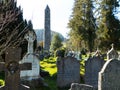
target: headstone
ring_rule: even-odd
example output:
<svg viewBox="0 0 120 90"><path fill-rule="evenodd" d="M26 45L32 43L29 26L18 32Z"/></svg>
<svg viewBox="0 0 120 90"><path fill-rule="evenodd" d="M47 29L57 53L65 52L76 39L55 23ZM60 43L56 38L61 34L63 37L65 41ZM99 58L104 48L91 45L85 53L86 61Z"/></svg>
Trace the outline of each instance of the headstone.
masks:
<svg viewBox="0 0 120 90"><path fill-rule="evenodd" d="M44 36L44 49L48 51L49 51L51 42L51 35L50 22L50 9L48 5L47 6L45 10L45 22L44 29L45 27Z"/></svg>
<svg viewBox="0 0 120 90"><path fill-rule="evenodd" d="M111 51L110 49L107 53L107 60L114 59L118 59L118 55L119 56L117 51L114 49L114 45L112 43L111 47L112 45Z"/></svg>
<svg viewBox="0 0 120 90"><path fill-rule="evenodd" d="M5 62L1 62L0 65L0 71L5 71L5 86L0 88L0 90L27 90L30 88L26 86L25 85L21 85L20 82L20 70L26 70L31 69L31 64L28 63L20 64L19 63L21 56L21 49L19 48L10 48L6 51Z"/></svg>
<svg viewBox="0 0 120 90"><path fill-rule="evenodd" d="M71 86L72 87L68 90L95 90L93 86L85 84L72 83Z"/></svg>
<svg viewBox="0 0 120 90"><path fill-rule="evenodd" d="M74 57L75 56L74 53L75 55L74 51L70 51L72 50L68 51L67 56L69 56Z"/></svg>
<svg viewBox="0 0 120 90"><path fill-rule="evenodd" d="M68 57L62 58L58 58L57 63L57 86L61 88L66 87L70 87L71 83L80 83L80 62L74 58L69 56Z"/></svg>
<svg viewBox="0 0 120 90"><path fill-rule="evenodd" d="M34 56L33 49L33 43L36 37L35 34L35 32L31 31L29 31L25 36L25 38L28 42L28 50L27 54L23 57L22 61L20 61L20 63L24 63L27 62L32 63L32 70L22 70L20 74L21 79L25 80L29 80L36 79L40 77L40 69L39 60L37 56L35 54Z"/></svg>
<svg viewBox="0 0 120 90"><path fill-rule="evenodd" d="M119 81L120 77L120 60L114 59L110 59L112 60L109 60L105 63L103 67L99 73L99 79L98 86L98 90L120 90L120 79Z"/></svg>
<svg viewBox="0 0 120 90"><path fill-rule="evenodd" d="M80 52L76 52L75 54L75 58L78 60L81 60L82 57Z"/></svg>
<svg viewBox="0 0 120 90"><path fill-rule="evenodd" d="M94 88L98 88L98 74L102 67L104 63L104 59L100 56L100 52L97 51L93 57L89 57L87 61L85 61L85 84L87 84L93 86Z"/></svg>

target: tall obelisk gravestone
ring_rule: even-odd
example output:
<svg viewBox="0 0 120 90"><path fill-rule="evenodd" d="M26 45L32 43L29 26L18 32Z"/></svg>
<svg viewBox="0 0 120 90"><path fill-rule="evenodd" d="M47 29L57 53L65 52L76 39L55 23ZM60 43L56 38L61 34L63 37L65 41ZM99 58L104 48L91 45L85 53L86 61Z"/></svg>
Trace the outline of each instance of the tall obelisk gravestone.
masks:
<svg viewBox="0 0 120 90"><path fill-rule="evenodd" d="M47 6L45 10L45 19L44 30L45 28L44 35L44 49L48 51L49 51L51 42L51 36L50 23L50 9L48 5Z"/></svg>

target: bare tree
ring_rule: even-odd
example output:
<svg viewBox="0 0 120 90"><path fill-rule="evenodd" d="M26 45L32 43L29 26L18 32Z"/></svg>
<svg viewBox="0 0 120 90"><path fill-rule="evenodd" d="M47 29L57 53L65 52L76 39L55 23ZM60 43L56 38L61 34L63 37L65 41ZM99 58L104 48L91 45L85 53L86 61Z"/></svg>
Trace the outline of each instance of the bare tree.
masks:
<svg viewBox="0 0 120 90"><path fill-rule="evenodd" d="M8 47L12 46L17 47L22 43L24 39L23 40L23 36L28 30L29 26L27 25L25 25L25 21L22 19L23 20L19 20L19 18L22 13L22 12L19 7L18 9L16 6L13 6L17 3L13 2L15 0L10 0L6 3L0 3L0 55L2 55ZM23 27L22 29L21 31L21 27ZM12 6L12 10L11 8Z"/></svg>

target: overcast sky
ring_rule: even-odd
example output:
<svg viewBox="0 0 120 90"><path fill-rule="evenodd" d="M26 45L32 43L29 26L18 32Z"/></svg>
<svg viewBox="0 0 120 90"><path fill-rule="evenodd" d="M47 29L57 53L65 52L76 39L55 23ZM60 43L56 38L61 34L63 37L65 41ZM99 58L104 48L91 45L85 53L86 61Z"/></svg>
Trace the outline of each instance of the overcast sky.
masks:
<svg viewBox="0 0 120 90"><path fill-rule="evenodd" d="M74 0L17 0L18 6L20 5L23 10L23 13L24 19L31 20L32 20L34 30L35 29L43 29L44 27L44 11L47 5L50 7L51 13L51 30L56 31L60 33L64 36L66 37L68 32L69 32L69 29L67 28L67 24L69 20L70 16L71 15L74 2Z"/></svg>

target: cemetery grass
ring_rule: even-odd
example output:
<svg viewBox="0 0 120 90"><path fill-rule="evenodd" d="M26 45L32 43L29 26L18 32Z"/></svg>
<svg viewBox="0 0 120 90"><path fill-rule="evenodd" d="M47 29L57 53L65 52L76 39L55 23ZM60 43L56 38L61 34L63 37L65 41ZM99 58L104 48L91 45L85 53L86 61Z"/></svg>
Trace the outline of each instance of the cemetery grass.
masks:
<svg viewBox="0 0 120 90"><path fill-rule="evenodd" d="M57 78L57 71L56 62L56 58L50 57L49 59L45 59L42 61L40 61L41 69L49 72L50 76L42 77L44 78L46 83L47 83L50 88L50 90L57 90L56 80Z"/></svg>
<svg viewBox="0 0 120 90"><path fill-rule="evenodd" d="M50 57L49 59L45 59L42 61L40 61L41 69L49 72L50 75L45 77L43 77L45 81L48 85L50 89L48 90L68 90L68 88L66 89L67 88L63 89L58 89L57 86L57 72L56 59L58 58L54 57ZM85 60L89 57L88 56L84 56L83 54L82 59L80 62L81 66L80 65L81 69L80 67L81 71L80 69L81 73L80 71L81 76L85 77L84 76L84 72L85 72L84 68L85 64L84 65ZM4 73L2 72L0 72L0 86L4 86L5 85L4 80ZM82 83L84 83L83 79L81 82ZM47 90L49 89L45 89L43 90Z"/></svg>
<svg viewBox="0 0 120 90"><path fill-rule="evenodd" d="M44 78L46 83L47 83L50 88L50 90L61 90L57 88L57 72L56 59L58 58L50 57L49 59L45 59L42 61L40 61L41 69L49 72L50 76L42 77ZM80 62L81 68L80 67L81 71L80 69L81 72L80 73L82 77L84 77L84 73L85 71L84 66L85 68L85 62L84 64L85 60L89 57L88 56L84 56L83 54L82 59ZM60 89L63 90L68 90L68 88L64 88L66 89ZM84 83L84 80L81 80L81 83Z"/></svg>
<svg viewBox="0 0 120 90"><path fill-rule="evenodd" d="M48 85L50 89L48 90L67 90L70 88L63 88L61 89L57 87L57 69L56 62L57 58L55 57L56 58L53 57L48 58L50 59L45 59L42 61L40 61L41 69L49 72L50 76L48 76L44 77L45 81ZM46 90L47 90L47 89L46 88Z"/></svg>

